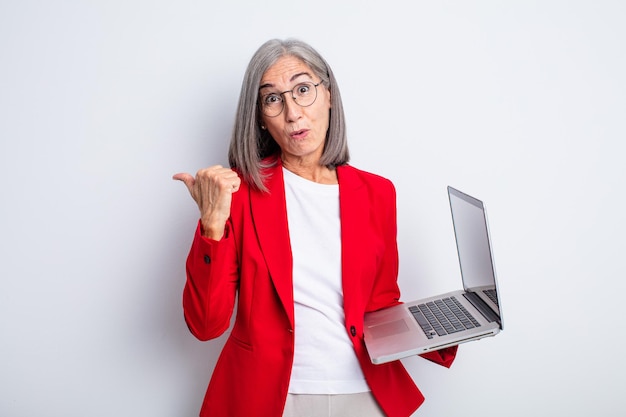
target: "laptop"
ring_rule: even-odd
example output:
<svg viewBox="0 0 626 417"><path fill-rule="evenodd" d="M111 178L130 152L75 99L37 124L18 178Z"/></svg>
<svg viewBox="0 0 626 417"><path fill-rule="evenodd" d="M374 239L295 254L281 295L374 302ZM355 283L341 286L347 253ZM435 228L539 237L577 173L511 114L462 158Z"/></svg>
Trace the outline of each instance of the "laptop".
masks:
<svg viewBox="0 0 626 417"><path fill-rule="evenodd" d="M495 269L485 207L483 202L452 187L447 187L463 286L463 290L456 291L398 305L373 312L366 313L364 320L364 339L372 363L379 364L496 335L503 329L500 298L497 286Z"/></svg>

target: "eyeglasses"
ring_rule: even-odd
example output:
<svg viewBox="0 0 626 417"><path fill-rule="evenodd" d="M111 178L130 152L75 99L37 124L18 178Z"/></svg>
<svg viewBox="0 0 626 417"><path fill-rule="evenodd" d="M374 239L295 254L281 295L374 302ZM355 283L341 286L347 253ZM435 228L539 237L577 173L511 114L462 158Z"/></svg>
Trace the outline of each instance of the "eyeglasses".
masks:
<svg viewBox="0 0 626 417"><path fill-rule="evenodd" d="M309 82L303 82L298 84L291 90L287 90L280 93L271 93L261 96L261 100L260 104L263 114L269 117L276 117L281 114L284 108L285 104L284 94L290 93L295 103L302 107L307 107L312 105L315 101L317 97L317 86L323 83L321 81L316 84Z"/></svg>

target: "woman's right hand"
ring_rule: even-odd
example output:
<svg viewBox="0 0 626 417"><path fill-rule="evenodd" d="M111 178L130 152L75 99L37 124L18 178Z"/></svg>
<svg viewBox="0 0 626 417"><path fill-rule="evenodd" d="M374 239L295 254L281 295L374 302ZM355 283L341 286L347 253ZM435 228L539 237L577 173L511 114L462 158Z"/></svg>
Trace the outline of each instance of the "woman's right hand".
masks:
<svg viewBox="0 0 626 417"><path fill-rule="evenodd" d="M173 179L181 181L186 185L192 197L197 204L200 212L203 236L216 240L221 239L224 233L226 223L230 215L230 210L232 199L232 194L240 189L241 180L236 172L229 168L222 167L220 164L198 171L195 177L187 173L179 173L174 175Z"/></svg>

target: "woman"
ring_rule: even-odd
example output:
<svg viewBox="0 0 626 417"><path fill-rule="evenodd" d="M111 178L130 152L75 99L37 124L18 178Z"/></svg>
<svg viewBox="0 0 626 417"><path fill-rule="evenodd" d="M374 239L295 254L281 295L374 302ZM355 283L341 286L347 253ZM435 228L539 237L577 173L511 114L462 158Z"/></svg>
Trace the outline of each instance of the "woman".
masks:
<svg viewBox="0 0 626 417"><path fill-rule="evenodd" d="M201 217L187 261L187 280L183 297L184 315L191 332L202 341L218 337L227 329L237 299L237 317L213 373L200 414L206 416L408 416L423 402L423 397L399 361L381 365L371 364L362 337L364 313L399 303L395 189L389 180L350 167L343 110L338 86L328 63L304 42L271 40L262 45L252 58L244 77L229 153L230 168L215 166L201 170L194 176L179 173L173 177L184 182L199 207ZM456 347L426 355L426 358L449 367L455 357Z"/></svg>

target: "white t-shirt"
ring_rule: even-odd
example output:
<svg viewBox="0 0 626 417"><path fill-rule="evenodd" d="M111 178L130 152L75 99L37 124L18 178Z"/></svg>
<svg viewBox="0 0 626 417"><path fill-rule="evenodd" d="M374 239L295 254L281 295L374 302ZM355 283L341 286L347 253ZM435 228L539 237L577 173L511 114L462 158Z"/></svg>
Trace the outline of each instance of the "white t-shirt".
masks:
<svg viewBox="0 0 626 417"><path fill-rule="evenodd" d="M289 393L308 394L340 394L366 392L370 390L365 380L351 341L344 327L343 295L341 263L341 237L339 207L339 186L322 184L309 181L283 168L289 229L293 261L293 282L295 309L295 355L289 389Z"/></svg>

